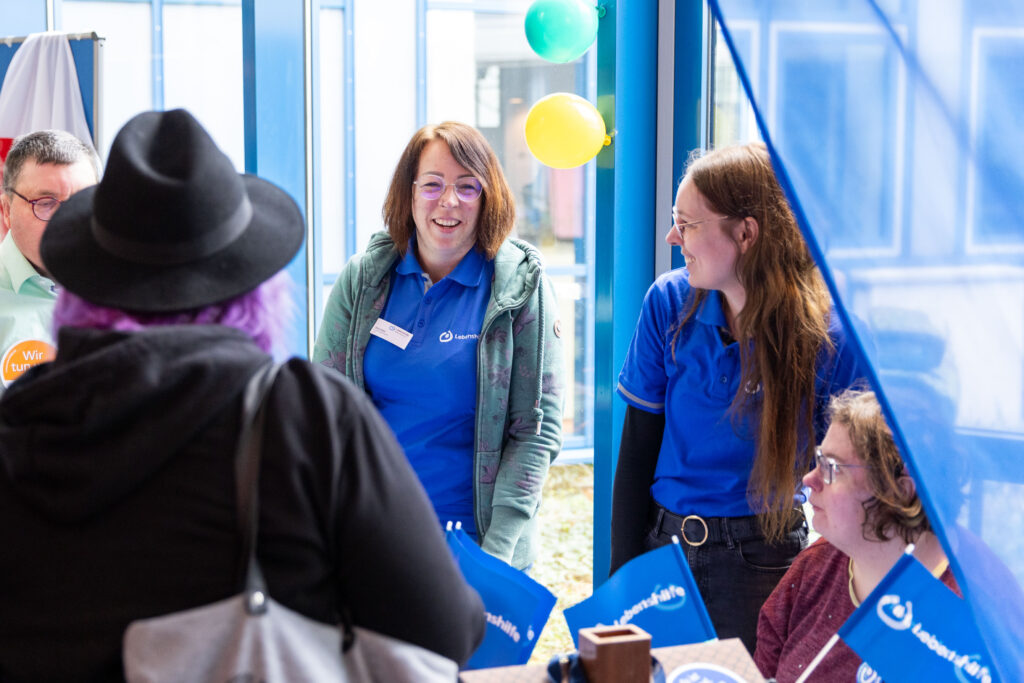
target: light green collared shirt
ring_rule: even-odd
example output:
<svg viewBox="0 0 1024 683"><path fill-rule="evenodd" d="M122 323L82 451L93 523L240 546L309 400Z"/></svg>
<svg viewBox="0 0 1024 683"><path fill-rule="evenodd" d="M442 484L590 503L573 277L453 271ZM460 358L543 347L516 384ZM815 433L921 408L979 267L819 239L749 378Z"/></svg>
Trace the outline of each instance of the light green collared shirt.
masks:
<svg viewBox="0 0 1024 683"><path fill-rule="evenodd" d="M53 346L52 317L56 296L55 284L44 276L40 275L20 251L9 234L0 243L0 363L0 394L10 382L12 374L22 371L26 364L32 364L40 344L24 344L33 341ZM17 357L9 356L13 349Z"/></svg>

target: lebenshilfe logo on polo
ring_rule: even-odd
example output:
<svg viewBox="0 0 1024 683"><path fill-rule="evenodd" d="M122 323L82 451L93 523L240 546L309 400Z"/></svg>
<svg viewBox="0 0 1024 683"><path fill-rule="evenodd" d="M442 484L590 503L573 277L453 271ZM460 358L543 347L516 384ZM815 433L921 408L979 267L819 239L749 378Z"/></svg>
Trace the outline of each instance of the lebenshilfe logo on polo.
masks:
<svg viewBox="0 0 1024 683"><path fill-rule="evenodd" d="M458 334L454 333L450 330L448 330L439 334L439 341L442 343L447 343L454 340L458 341L467 340L477 340L479 336L478 334Z"/></svg>
<svg viewBox="0 0 1024 683"><path fill-rule="evenodd" d="M991 683L992 679L988 667L981 665L977 654L973 655L962 654L942 643L936 636L923 628L922 621L913 622L912 604L909 600L904 603L899 596L890 594L880 598L876 608L877 615L882 622L894 630L903 631L908 629L920 642L937 656L953 664L958 678L963 681L979 681L983 683Z"/></svg>

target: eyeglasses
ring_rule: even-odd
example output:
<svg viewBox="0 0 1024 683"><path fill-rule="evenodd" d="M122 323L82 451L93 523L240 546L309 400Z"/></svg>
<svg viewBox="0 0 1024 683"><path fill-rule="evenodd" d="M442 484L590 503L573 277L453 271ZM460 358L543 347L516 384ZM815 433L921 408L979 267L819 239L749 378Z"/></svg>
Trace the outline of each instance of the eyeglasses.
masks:
<svg viewBox="0 0 1024 683"><path fill-rule="evenodd" d="M817 447L815 450L815 459L816 467L821 469L822 477L824 483L830 485L835 481L835 477L844 469L851 468L872 469L871 465L840 464L833 458L826 456L822 453L821 448Z"/></svg>
<svg viewBox="0 0 1024 683"><path fill-rule="evenodd" d="M720 216L694 221L680 222L675 209L672 209L672 226L676 231L679 238L682 239L686 229L696 225L708 222L719 221L728 219L730 216Z"/></svg>
<svg viewBox="0 0 1024 683"><path fill-rule="evenodd" d="M62 202L56 198L47 196L32 200L12 189L11 192L15 195L31 205L33 213L38 220L48 221L59 207Z"/></svg>
<svg viewBox="0 0 1024 683"><path fill-rule="evenodd" d="M459 178L452 183L446 183L442 177L431 174L425 174L412 183L417 186L420 197L427 200L436 200L443 196L449 186L453 187L458 199L465 202L472 202L478 199L484 189L479 180L473 177Z"/></svg>

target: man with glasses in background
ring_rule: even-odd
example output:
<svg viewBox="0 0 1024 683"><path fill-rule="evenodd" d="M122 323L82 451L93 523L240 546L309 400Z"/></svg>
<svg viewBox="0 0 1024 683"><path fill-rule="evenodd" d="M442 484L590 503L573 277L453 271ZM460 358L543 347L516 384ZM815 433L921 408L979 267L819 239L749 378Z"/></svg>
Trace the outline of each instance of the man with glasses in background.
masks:
<svg viewBox="0 0 1024 683"><path fill-rule="evenodd" d="M3 191L0 195L2 222L0 249L0 393L31 366L54 357L51 317L56 297L55 286L39 256L39 244L50 217L71 195L98 182L100 167L98 155L91 145L64 131L45 129L16 138L7 156L3 170Z"/></svg>

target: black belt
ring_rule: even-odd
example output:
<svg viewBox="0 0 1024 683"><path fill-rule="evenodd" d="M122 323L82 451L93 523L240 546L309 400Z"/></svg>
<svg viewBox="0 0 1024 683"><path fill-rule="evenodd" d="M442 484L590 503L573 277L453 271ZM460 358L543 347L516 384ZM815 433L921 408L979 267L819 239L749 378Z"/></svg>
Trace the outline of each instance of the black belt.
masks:
<svg viewBox="0 0 1024 683"><path fill-rule="evenodd" d="M659 534L676 535L685 543L691 546L698 546L708 543L740 542L765 537L757 515L734 517L703 517L696 515L677 515L654 503L651 509L651 524ZM804 523L803 513L799 510L794 510L794 518L789 530L797 529Z"/></svg>

